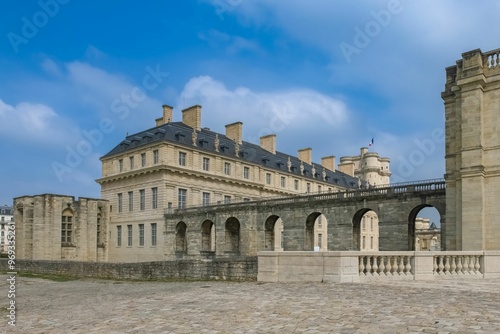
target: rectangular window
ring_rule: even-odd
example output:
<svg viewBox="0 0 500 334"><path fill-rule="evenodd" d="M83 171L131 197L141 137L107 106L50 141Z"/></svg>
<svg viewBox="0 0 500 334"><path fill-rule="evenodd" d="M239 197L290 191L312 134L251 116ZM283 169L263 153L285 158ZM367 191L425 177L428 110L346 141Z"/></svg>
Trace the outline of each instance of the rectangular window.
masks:
<svg viewBox="0 0 500 334"><path fill-rule="evenodd" d="M231 175L231 164L227 162L225 162L224 165L224 174L227 175Z"/></svg>
<svg viewBox="0 0 500 334"><path fill-rule="evenodd" d="M203 170L205 171L209 171L210 169L210 159L205 157L203 159Z"/></svg>
<svg viewBox="0 0 500 334"><path fill-rule="evenodd" d="M123 159L120 159L119 162L119 172L123 172Z"/></svg>
<svg viewBox="0 0 500 334"><path fill-rule="evenodd" d="M363 249L367 248L365 247L365 243L366 239L365 241L366 237L364 235L362 238L362 249Z"/></svg>
<svg viewBox="0 0 500 334"><path fill-rule="evenodd" d="M281 177L281 187L284 187L282 188L286 187L286 177L282 176Z"/></svg>
<svg viewBox="0 0 500 334"><path fill-rule="evenodd" d="M185 189L178 189L178 208L181 209L186 207L187 194L187 190Z"/></svg>
<svg viewBox="0 0 500 334"><path fill-rule="evenodd" d="M271 175L270 173L266 173L266 184L270 185L271 183Z"/></svg>
<svg viewBox="0 0 500 334"><path fill-rule="evenodd" d="M129 211L133 211L133 191L129 191L131 192L128 192L128 197Z"/></svg>
<svg viewBox="0 0 500 334"><path fill-rule="evenodd" d="M321 185L318 185L318 192L321 192L322 190L322 189Z"/></svg>
<svg viewBox="0 0 500 334"><path fill-rule="evenodd" d="M117 227L117 247L121 247L122 239L122 227L123 226L119 225Z"/></svg>
<svg viewBox="0 0 500 334"><path fill-rule="evenodd" d="M127 225L128 239L128 246L132 246L132 225Z"/></svg>
<svg viewBox="0 0 500 334"><path fill-rule="evenodd" d="M370 249L373 249L373 237L371 237L370 240Z"/></svg>
<svg viewBox="0 0 500 334"><path fill-rule="evenodd" d="M151 244L152 246L156 246L157 244L157 224L155 223L151 223Z"/></svg>
<svg viewBox="0 0 500 334"><path fill-rule="evenodd" d="M145 190L143 189L138 191L140 192L140 210L145 210Z"/></svg>
<svg viewBox="0 0 500 334"><path fill-rule="evenodd" d="M203 206L211 205L210 204L210 193L204 192L203 191L202 198L202 202Z"/></svg>
<svg viewBox="0 0 500 334"><path fill-rule="evenodd" d="M231 196L225 195L224 198L224 204L228 204L231 203Z"/></svg>
<svg viewBox="0 0 500 334"><path fill-rule="evenodd" d="M244 198L244 200L243 198L244 202L248 202L252 200L249 198Z"/></svg>
<svg viewBox="0 0 500 334"><path fill-rule="evenodd" d="M320 233L319 232L317 241L317 245L321 250L322 246L322 234Z"/></svg>
<svg viewBox="0 0 500 334"><path fill-rule="evenodd" d="M158 207L158 189L159 188L155 187L151 189L152 191L152 209L157 209Z"/></svg>
<svg viewBox="0 0 500 334"><path fill-rule="evenodd" d="M142 153L141 156L141 167L145 167L146 165L146 153Z"/></svg>
<svg viewBox="0 0 500 334"><path fill-rule="evenodd" d="M298 191L299 189L299 181L298 180L294 180L294 189Z"/></svg>
<svg viewBox="0 0 500 334"><path fill-rule="evenodd" d="M373 233L373 218L372 216L370 223L370 229Z"/></svg>
<svg viewBox="0 0 500 334"><path fill-rule="evenodd" d="M158 150L154 150L153 153L153 162L154 164L158 164L159 162L159 152Z"/></svg>
<svg viewBox="0 0 500 334"><path fill-rule="evenodd" d="M62 216L61 235L61 242L64 243L71 243L72 241L72 216L68 216L64 215Z"/></svg>
<svg viewBox="0 0 500 334"><path fill-rule="evenodd" d="M134 157L132 156L128 159L130 159L130 170L133 170L134 168Z"/></svg>
<svg viewBox="0 0 500 334"><path fill-rule="evenodd" d="M243 174L244 179L250 179L250 168L248 167L244 167Z"/></svg>
<svg viewBox="0 0 500 334"><path fill-rule="evenodd" d="M179 152L179 165L182 166L186 166L186 153L182 152Z"/></svg>
<svg viewBox="0 0 500 334"><path fill-rule="evenodd" d="M144 246L144 224L139 224L139 246Z"/></svg>
<svg viewBox="0 0 500 334"><path fill-rule="evenodd" d="M307 193L310 193L311 191L311 184L309 183L307 183Z"/></svg>
<svg viewBox="0 0 500 334"><path fill-rule="evenodd" d="M122 206L122 193L120 193L116 196L118 196L118 212L122 212L123 207Z"/></svg>
<svg viewBox="0 0 500 334"><path fill-rule="evenodd" d="M102 243L101 234L102 236L101 229L101 218L99 217L97 217L97 234L96 236L97 244L101 244Z"/></svg>
<svg viewBox="0 0 500 334"><path fill-rule="evenodd" d="M363 217L362 226L362 230L365 231L366 229L365 217Z"/></svg>

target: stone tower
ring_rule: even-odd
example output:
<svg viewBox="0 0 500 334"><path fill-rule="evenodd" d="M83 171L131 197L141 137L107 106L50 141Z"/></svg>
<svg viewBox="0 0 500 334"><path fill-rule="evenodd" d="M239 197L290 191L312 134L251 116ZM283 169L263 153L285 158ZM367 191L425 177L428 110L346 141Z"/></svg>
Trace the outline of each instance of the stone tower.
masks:
<svg viewBox="0 0 500 334"><path fill-rule="evenodd" d="M496 202L500 196L500 49L483 53L479 48L462 54L462 58L453 66L446 68L446 80L445 91L441 94L445 104L446 158L446 223L444 229L446 250L500 250L500 205Z"/></svg>

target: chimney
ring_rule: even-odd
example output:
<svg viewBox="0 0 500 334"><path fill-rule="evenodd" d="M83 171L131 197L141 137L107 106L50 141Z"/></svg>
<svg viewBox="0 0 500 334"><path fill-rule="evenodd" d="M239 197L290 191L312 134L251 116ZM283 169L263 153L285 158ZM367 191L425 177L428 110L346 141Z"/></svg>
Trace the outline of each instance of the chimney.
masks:
<svg viewBox="0 0 500 334"><path fill-rule="evenodd" d="M325 168L331 171L335 171L335 156L330 156L326 157L322 157L321 160L321 165Z"/></svg>
<svg viewBox="0 0 500 334"><path fill-rule="evenodd" d="M270 152L273 154L276 154L276 136L275 134L271 134L269 135L260 137L260 146L261 148Z"/></svg>
<svg viewBox="0 0 500 334"><path fill-rule="evenodd" d="M312 163L312 148L304 148L306 149L302 149L298 150L298 158L305 163L310 164Z"/></svg>
<svg viewBox="0 0 500 334"><path fill-rule="evenodd" d="M351 176L354 176L354 169L355 165L351 157L341 157L340 160L340 162L338 166L338 170L341 172Z"/></svg>
<svg viewBox="0 0 500 334"><path fill-rule="evenodd" d="M203 108L199 105L195 105L182 110L182 122L186 125L196 130L196 131L200 131L201 129L201 108Z"/></svg>
<svg viewBox="0 0 500 334"><path fill-rule="evenodd" d="M159 126L168 123L172 121L173 111L173 107L165 104L161 107L163 107L163 117L159 118L156 119L156 126Z"/></svg>
<svg viewBox="0 0 500 334"><path fill-rule="evenodd" d="M362 147L360 150L361 159L366 153L368 153L368 148L366 147Z"/></svg>
<svg viewBox="0 0 500 334"><path fill-rule="evenodd" d="M243 123L241 122L234 122L236 123L229 124L225 126L226 130L226 135L229 139L233 140L239 144L242 144L242 129Z"/></svg>

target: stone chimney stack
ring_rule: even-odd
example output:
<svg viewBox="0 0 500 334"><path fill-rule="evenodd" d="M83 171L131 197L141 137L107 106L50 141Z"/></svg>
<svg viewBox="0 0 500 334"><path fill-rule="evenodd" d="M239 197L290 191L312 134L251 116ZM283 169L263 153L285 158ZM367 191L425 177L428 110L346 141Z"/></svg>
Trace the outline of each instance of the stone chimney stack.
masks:
<svg viewBox="0 0 500 334"><path fill-rule="evenodd" d="M321 165L325 168L331 171L335 171L335 156L330 156L326 157L322 157L321 160Z"/></svg>
<svg viewBox="0 0 500 334"><path fill-rule="evenodd" d="M276 136L275 134L271 134L266 136L260 137L260 147L274 154L276 154Z"/></svg>
<svg viewBox="0 0 500 334"><path fill-rule="evenodd" d="M306 149L302 149L298 150L298 158L305 163L310 164L312 164L312 148L304 148Z"/></svg>
<svg viewBox="0 0 500 334"><path fill-rule="evenodd" d="M195 105L182 110L182 122L186 125L196 130L196 131L200 131L201 129L201 108L203 108L199 105Z"/></svg>
<svg viewBox="0 0 500 334"><path fill-rule="evenodd" d="M173 114L173 107L165 104L161 107L163 107L163 116L160 118L158 118L154 121L156 121L156 126L159 126L167 123L172 122Z"/></svg>
<svg viewBox="0 0 500 334"><path fill-rule="evenodd" d="M242 129L243 123L241 122L234 122L236 123L229 124L225 126L226 130L226 135L229 139L233 140L239 144L242 144Z"/></svg>

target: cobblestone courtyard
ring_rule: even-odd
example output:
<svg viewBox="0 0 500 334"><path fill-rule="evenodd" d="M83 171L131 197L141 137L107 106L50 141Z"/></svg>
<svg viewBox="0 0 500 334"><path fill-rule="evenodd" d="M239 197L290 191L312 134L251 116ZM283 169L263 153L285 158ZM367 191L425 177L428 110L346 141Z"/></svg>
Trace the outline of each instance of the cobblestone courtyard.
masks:
<svg viewBox="0 0 500 334"><path fill-rule="evenodd" d="M500 280L472 280L427 282L417 281L355 284L312 284L300 283L292 284L247 282L243 283L207 281L201 282L133 282L87 279L59 282L44 279L17 277L17 325L14 331L7 325L6 314L7 275L1 275L2 315L3 321L0 331L4 333L20 332L25 333L409 333L414 332L437 333L500 333Z"/></svg>

